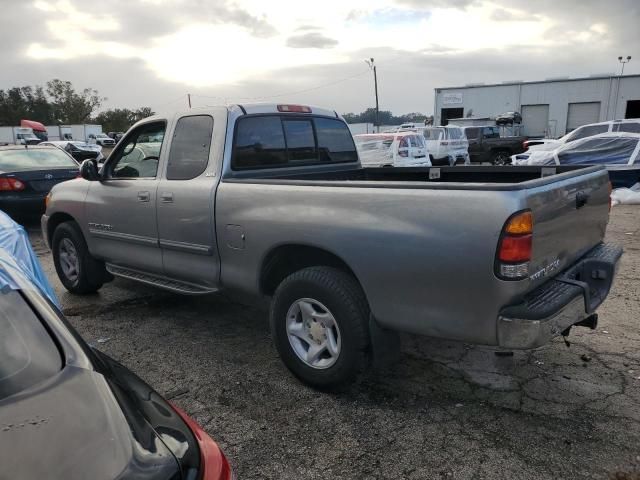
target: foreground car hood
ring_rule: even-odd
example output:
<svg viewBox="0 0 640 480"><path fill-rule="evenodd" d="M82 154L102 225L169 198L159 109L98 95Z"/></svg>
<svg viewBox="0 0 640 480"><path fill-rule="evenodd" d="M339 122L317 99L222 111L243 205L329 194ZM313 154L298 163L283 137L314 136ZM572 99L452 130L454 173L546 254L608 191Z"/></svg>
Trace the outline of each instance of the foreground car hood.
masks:
<svg viewBox="0 0 640 480"><path fill-rule="evenodd" d="M125 478L148 479L167 479L180 478L179 465L174 456L142 418L136 425L130 425L107 382L99 373L75 367L66 367L54 378L38 387L0 401L0 464L3 472L12 478L31 479L104 479Z"/></svg>

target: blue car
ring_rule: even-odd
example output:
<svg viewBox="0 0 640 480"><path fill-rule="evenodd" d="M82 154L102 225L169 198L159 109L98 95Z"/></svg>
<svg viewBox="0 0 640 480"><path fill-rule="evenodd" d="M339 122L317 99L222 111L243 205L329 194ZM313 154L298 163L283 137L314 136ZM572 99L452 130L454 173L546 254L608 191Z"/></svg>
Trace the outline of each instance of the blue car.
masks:
<svg viewBox="0 0 640 480"><path fill-rule="evenodd" d="M45 199L52 187L58 183L76 178L79 173L79 164L63 150L52 146L9 146L0 148L0 209L15 216L23 216L43 213L45 209Z"/></svg>

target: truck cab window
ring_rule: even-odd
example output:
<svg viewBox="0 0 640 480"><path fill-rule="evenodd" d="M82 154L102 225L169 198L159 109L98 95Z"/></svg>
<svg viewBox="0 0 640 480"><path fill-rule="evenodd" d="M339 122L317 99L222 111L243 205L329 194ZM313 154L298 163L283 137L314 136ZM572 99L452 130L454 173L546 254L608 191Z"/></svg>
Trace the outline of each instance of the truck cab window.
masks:
<svg viewBox="0 0 640 480"><path fill-rule="evenodd" d="M115 155L112 161L109 162L108 175L111 178L156 178L160 153L166 129L166 122L155 122L140 126L130 134L114 153Z"/></svg>
<svg viewBox="0 0 640 480"><path fill-rule="evenodd" d="M259 116L257 117L244 118L238 121L235 143L233 165L237 168L247 168L278 165L287 163L287 157L283 129L279 116Z"/></svg>
<svg viewBox="0 0 640 480"><path fill-rule="evenodd" d="M336 119L320 118L315 118L315 122L317 139L320 161L325 162L356 162L358 158L354 141L348 128L342 121Z"/></svg>
<svg viewBox="0 0 640 480"><path fill-rule="evenodd" d="M283 120L283 126L287 143L288 158L290 162L316 162L318 157L315 142L313 127L311 120Z"/></svg>
<svg viewBox="0 0 640 480"><path fill-rule="evenodd" d="M194 178L203 173L207 166L213 130L213 118L208 115L199 115L179 118L173 136L168 160L167 175L167 180L186 180Z"/></svg>
<svg viewBox="0 0 640 480"><path fill-rule="evenodd" d="M232 168L237 169L260 168L291 165L348 162L356 162L358 157L355 145L347 125L341 120L333 118L269 115L242 118L238 120L232 160Z"/></svg>

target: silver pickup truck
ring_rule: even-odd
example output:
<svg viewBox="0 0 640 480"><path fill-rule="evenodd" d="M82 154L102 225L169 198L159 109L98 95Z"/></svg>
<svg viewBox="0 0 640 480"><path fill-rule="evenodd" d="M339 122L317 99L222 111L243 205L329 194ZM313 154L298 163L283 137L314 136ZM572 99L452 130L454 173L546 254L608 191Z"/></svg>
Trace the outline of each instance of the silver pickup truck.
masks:
<svg viewBox="0 0 640 480"><path fill-rule="evenodd" d="M348 127L335 111L298 105L238 105L150 117L131 127L99 171L90 159L81 166L81 178L54 186L41 224L61 281L69 291L80 294L94 292L116 275L186 294L206 294L222 290L258 304L270 303L270 322L277 349L286 366L301 380L318 388L335 388L352 382L401 331L509 349L533 349L577 325L596 327L596 310L609 292L622 249L603 243L609 210L609 181L602 167L514 167L362 168Z"/></svg>

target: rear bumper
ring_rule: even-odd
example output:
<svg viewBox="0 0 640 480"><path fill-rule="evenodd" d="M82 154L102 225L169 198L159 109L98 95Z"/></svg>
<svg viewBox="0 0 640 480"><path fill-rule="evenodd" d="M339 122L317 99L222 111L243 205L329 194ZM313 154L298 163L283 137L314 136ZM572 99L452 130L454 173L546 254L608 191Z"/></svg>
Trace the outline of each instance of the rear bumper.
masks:
<svg viewBox="0 0 640 480"><path fill-rule="evenodd" d="M37 214L42 213L45 209L45 200L47 192L30 195L22 195L18 194L9 196L3 196L0 200L0 209L10 214L20 215Z"/></svg>
<svg viewBox="0 0 640 480"><path fill-rule="evenodd" d="M512 349L532 349L544 345L567 329L591 316L608 295L617 269L618 262L622 254L622 248L611 244L601 244L589 252L564 272L528 294L522 303L504 308L499 314L497 327L498 343L500 347Z"/></svg>

